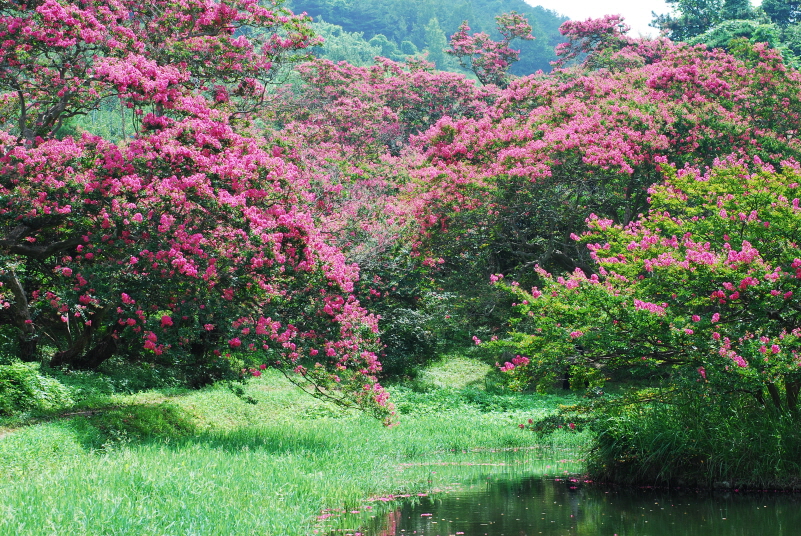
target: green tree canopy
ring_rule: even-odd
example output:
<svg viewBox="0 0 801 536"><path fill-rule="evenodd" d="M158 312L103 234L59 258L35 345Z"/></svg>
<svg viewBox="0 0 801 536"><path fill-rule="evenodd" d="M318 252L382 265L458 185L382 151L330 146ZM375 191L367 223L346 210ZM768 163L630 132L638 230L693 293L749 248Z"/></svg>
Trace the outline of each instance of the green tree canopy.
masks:
<svg viewBox="0 0 801 536"><path fill-rule="evenodd" d="M440 69L445 69L449 59L444 52L447 47L447 38L444 31L441 27L437 18L433 17L425 26L425 33L426 47L428 50L428 59L433 62Z"/></svg>
<svg viewBox="0 0 801 536"><path fill-rule="evenodd" d="M724 0L723 6L721 10L721 16L724 20L749 19L754 16L754 11L749 0Z"/></svg>
<svg viewBox="0 0 801 536"><path fill-rule="evenodd" d="M551 69L550 62L556 59L553 48L564 40L557 30L567 18L540 6L532 6L522 0L455 0L449 3L438 2L434 0L292 0L288 3L295 13L306 12L316 20L323 19L328 22L339 25L347 32L362 32L367 41L380 34L400 49L402 41L408 41L421 50L427 47L434 55L429 57L440 69L457 70L456 62L437 63L435 56L439 53L432 50L429 40L431 36L426 28L435 17L446 39L457 32L462 21L469 20L472 31L488 33L495 40L502 38L495 28L495 16L506 12L515 11L526 17L531 25L535 40L519 44L522 58L512 67L512 74L519 75L531 74L540 69L547 71Z"/></svg>
<svg viewBox="0 0 801 536"><path fill-rule="evenodd" d="M763 0L761 7L767 16L776 24L783 27L788 25L797 23L801 14L801 2L797 0Z"/></svg>
<svg viewBox="0 0 801 536"><path fill-rule="evenodd" d="M725 0L666 0L666 3L672 6L674 14L654 15L653 26L667 31L670 38L676 41L683 41L701 34L721 21L721 10Z"/></svg>

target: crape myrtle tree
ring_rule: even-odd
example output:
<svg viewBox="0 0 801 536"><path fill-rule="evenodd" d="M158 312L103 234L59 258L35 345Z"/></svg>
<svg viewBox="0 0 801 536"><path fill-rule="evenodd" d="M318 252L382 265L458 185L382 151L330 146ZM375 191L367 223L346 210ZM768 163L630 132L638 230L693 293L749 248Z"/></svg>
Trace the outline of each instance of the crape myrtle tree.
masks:
<svg viewBox="0 0 801 536"><path fill-rule="evenodd" d="M569 237L584 228L584 221L591 213L626 225L647 207L647 187L661 179L657 159L665 157L675 164L711 165L716 157L732 154L758 155L766 162L777 164L788 157L798 158L800 145L796 133L801 107L797 91L798 73L785 67L777 51L743 42L734 55L667 41L626 38L617 15L603 19L566 22L561 29L570 41L559 51L565 56L587 54L584 66L566 68L546 76L532 76L513 81L494 102L488 113L480 118L444 118L414 141L426 157L424 165L413 171L409 190L414 192L416 216L423 231L419 246L422 254L477 263L474 272L514 274L519 281L536 283L535 264L554 272L572 271L577 267L591 273L589 253Z"/></svg>
<svg viewBox="0 0 801 536"><path fill-rule="evenodd" d="M495 248L493 262L508 269L490 278L509 300L514 314L485 348L508 358L498 364L516 387L549 387L567 372L575 386L602 386L611 371L633 371L645 378L666 380L665 397L690 393L796 418L801 385L799 281L801 273L798 143L798 72L785 66L778 51L744 41L733 44L732 54L668 42L633 40L608 30L620 20L609 16L604 20L569 23L563 27L572 40L562 49L587 54L584 67L565 69L550 77L532 77L513 82L495 103L495 111L476 121L444 119L419 139L429 159L416 173L430 180L414 184L427 201L419 213L428 243L463 258L479 247ZM550 253L575 254L567 263ZM522 269L519 259L531 248Z"/></svg>
<svg viewBox="0 0 801 536"><path fill-rule="evenodd" d="M191 93L212 103L226 101L232 105L232 112L245 112L264 99L266 83L273 77L281 63L299 58L298 53L315 42L306 16L297 16L271 3L264 7L254 0L222 2L174 2L162 1L139 3L126 1L66 2L33 0L29 2L9 1L0 6L4 37L1 50L3 65L0 88L3 92L3 122L11 123L5 128L29 143L38 136L46 139L55 136L65 120L93 109L105 97L119 97L140 115L146 110L159 114L174 106L177 98Z"/></svg>
<svg viewBox="0 0 801 536"><path fill-rule="evenodd" d="M670 387L734 399L743 393L766 410L798 416L801 381L801 248L798 240L801 229L801 168L793 161L786 161L778 170L755 157L749 160L725 159L704 171L688 166L677 170L662 159L666 180L649 188L649 211L641 218L624 226L594 215L587 219L587 230L574 238L593 253L593 273L578 270L562 278L542 272L543 285L528 290L496 276L492 278L516 299L514 327L508 338L491 344L513 348L520 358L502 367L519 385L546 384L559 375L567 361L574 376L600 386L613 368L637 369L668 379Z"/></svg>
<svg viewBox="0 0 801 536"><path fill-rule="evenodd" d="M316 43L305 16L293 14L276 3L239 0L216 2L74 2L49 0L1 4L0 82L3 129L0 139L0 232L2 324L18 333L20 358L37 359L43 345L56 348L51 364L93 369L115 354L194 371L202 381L222 376L226 371L273 366L300 373L292 377L321 394L361 404L387 416L386 395L373 377L381 368L375 356L376 319L365 311L352 294L359 270L321 233L308 209L314 194L282 147L252 135L248 116L262 107L268 94L267 85L280 65L301 58L304 49ZM134 137L115 144L88 133L57 139L65 119L87 113L107 98L118 99L140 119Z"/></svg>
<svg viewBox="0 0 801 536"><path fill-rule="evenodd" d="M462 67L473 72L479 81L484 85L493 84L500 87L505 87L509 80L508 70L514 62L518 61L520 51L510 48L511 42L516 39L533 40L532 29L526 18L513 11L495 17L498 31L503 38L499 41L492 40L488 34L481 32L470 35L470 28L467 21L463 22L456 33L450 37L450 48L444 52L457 58Z"/></svg>
<svg viewBox="0 0 801 536"><path fill-rule="evenodd" d="M419 60L398 63L378 57L374 66L362 67L322 60L300 65L297 70L302 83L282 99L273 101L263 117L276 124L275 143L287 147L302 176L315 194L311 208L329 239L344 252L349 261L359 263L362 276L356 286L359 299L381 317L382 361L386 373L407 372L409 368L431 357L450 338L441 324L446 306L429 266L422 265L410 245L414 241L407 238L416 225L409 206L417 201L403 194L402 190L411 180L408 170L420 166L422 156L410 144L410 138L425 131L443 117L482 117L497 94L495 86L481 87L461 75L435 71L432 64Z"/></svg>

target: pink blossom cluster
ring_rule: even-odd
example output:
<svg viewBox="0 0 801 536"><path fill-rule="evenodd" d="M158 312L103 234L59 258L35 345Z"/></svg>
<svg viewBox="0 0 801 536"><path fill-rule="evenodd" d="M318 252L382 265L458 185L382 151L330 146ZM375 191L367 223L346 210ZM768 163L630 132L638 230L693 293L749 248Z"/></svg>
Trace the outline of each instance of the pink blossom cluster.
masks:
<svg viewBox="0 0 801 536"><path fill-rule="evenodd" d="M527 365L530 363L530 359L523 356L517 355L510 361L505 362L502 366L497 363L495 364L501 372L509 372L515 369L515 368Z"/></svg>

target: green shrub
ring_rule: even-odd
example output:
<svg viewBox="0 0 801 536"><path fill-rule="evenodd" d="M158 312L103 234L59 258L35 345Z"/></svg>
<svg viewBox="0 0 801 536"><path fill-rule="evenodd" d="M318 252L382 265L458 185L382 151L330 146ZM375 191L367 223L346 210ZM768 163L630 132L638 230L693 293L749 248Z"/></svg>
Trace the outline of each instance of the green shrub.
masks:
<svg viewBox="0 0 801 536"><path fill-rule="evenodd" d="M36 410L50 410L69 405L73 403L69 389L56 380L40 374L38 365L29 363L17 362L5 365L0 365L0 414L11 414L23 411Z"/></svg>

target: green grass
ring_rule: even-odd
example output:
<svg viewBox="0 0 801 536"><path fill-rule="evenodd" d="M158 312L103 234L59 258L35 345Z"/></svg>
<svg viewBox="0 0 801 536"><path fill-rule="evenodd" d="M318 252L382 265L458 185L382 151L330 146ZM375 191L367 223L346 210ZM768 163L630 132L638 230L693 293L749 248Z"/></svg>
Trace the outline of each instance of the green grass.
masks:
<svg viewBox="0 0 801 536"><path fill-rule="evenodd" d="M798 427L796 415L780 414L758 404L751 396L733 396L713 398L679 394L667 402L625 406L609 412L595 423L597 435L588 459L588 470L592 479L623 484L711 488L778 489L801 490L801 431Z"/></svg>
<svg viewBox="0 0 801 536"><path fill-rule="evenodd" d="M445 388L460 389L468 387L480 387L484 385L492 370L491 366L478 360L457 356L448 356L422 370L418 375L418 382L426 383L438 388Z"/></svg>
<svg viewBox="0 0 801 536"><path fill-rule="evenodd" d="M17 427L0 440L0 535L88 534L173 535L251 534L285 536L312 534L359 521L337 516L343 511L360 511L360 516L378 515L381 503L370 498L443 490L491 472L555 473L579 467L568 463L554 464L552 459L574 459L587 438L576 434L552 437L540 445L535 434L518 429L519 422L551 412L564 399L539 395L495 394L466 385L481 385L481 366L463 363L466 379L459 389L393 387L394 398L404 411L400 426L389 428L359 413L346 412L304 395L277 374L268 374L248 385L246 394L259 402L250 405L222 385L198 391L152 391L130 395L107 393L102 397L84 381L84 395L68 416L38 415L34 424L19 427L19 418L0 423ZM438 379L458 373L436 365L428 375ZM338 514L323 522L317 518L323 513Z"/></svg>

